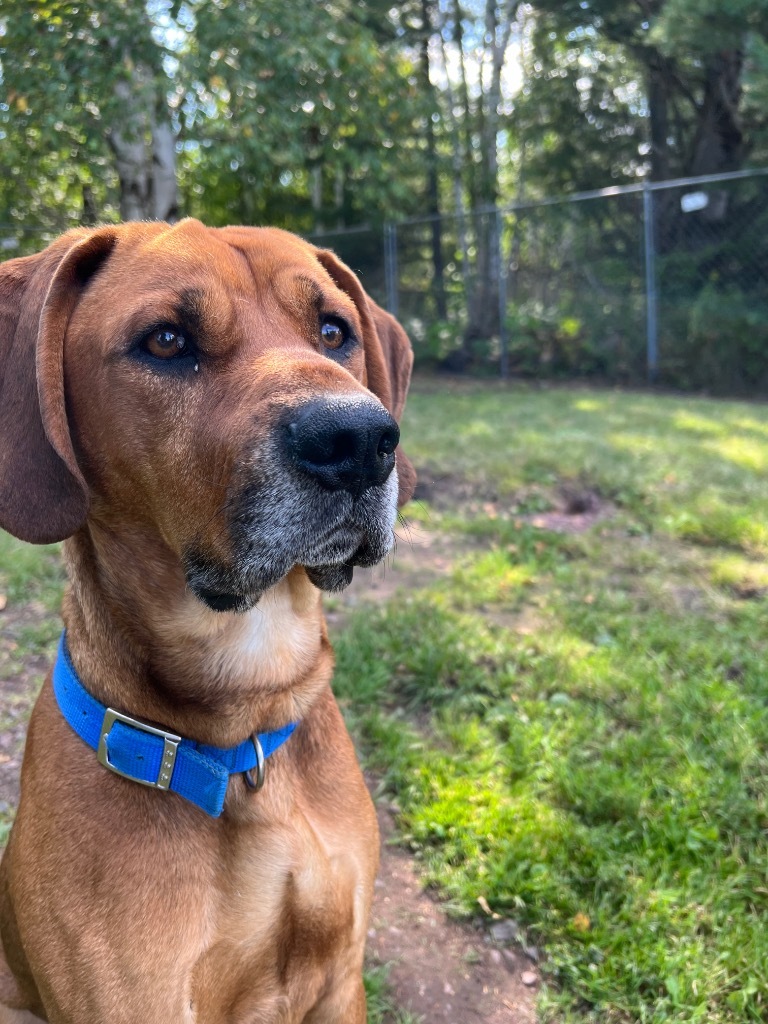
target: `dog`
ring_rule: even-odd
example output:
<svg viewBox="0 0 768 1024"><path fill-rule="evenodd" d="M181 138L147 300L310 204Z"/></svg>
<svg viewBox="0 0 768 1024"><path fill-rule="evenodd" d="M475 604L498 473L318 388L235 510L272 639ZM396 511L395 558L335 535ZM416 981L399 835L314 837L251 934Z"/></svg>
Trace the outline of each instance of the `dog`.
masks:
<svg viewBox="0 0 768 1024"><path fill-rule="evenodd" d="M63 604L64 632L57 659L32 712L22 770L20 805L0 868L0 1024L363 1024L367 1016L361 966L379 850L375 813L330 684L333 658L321 609L321 592L342 589L357 566L374 565L392 548L397 509L412 495L416 475L397 442L413 357L404 329L367 296L355 275L335 255L276 228L208 228L189 218L176 224L140 223L71 230L38 254L0 265L0 527L33 544L62 540L69 581Z"/></svg>

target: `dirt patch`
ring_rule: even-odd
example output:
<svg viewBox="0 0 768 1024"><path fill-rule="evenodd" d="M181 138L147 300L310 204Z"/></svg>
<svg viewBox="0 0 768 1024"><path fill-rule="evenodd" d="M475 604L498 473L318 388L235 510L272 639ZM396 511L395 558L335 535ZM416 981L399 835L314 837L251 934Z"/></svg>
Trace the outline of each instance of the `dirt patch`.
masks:
<svg viewBox="0 0 768 1024"><path fill-rule="evenodd" d="M395 1003L421 1017L425 1024L536 1024L535 1000L539 982L538 972L532 961L516 950L498 946L492 942L489 933L447 919L440 905L423 890L410 857L405 850L391 844L394 827L392 816L383 805L379 805L378 812L383 844L381 865L376 888L368 945L369 954L375 961L390 964L389 980Z"/></svg>
<svg viewBox="0 0 768 1024"><path fill-rule="evenodd" d="M550 510L521 517L523 521L536 527L554 532L573 535L586 532L599 523L615 515L616 507L593 489L574 482L562 482L558 488L554 500L554 507Z"/></svg>
<svg viewBox="0 0 768 1024"><path fill-rule="evenodd" d="M483 515L489 518L510 520L558 533L575 534L586 532L598 523L610 518L617 512L615 506L592 487L579 481L565 480L553 488L533 485L519 489L512 493L501 494L489 481L477 484L463 477L449 474L431 474L427 472L417 485L416 499L427 502L439 511L449 510L469 517Z"/></svg>
<svg viewBox="0 0 768 1024"><path fill-rule="evenodd" d="M483 507L496 504L501 500L499 491L487 478L481 482L472 481L460 475L433 472L423 468L420 472L413 500L427 502L438 510L464 513L474 511L480 511Z"/></svg>

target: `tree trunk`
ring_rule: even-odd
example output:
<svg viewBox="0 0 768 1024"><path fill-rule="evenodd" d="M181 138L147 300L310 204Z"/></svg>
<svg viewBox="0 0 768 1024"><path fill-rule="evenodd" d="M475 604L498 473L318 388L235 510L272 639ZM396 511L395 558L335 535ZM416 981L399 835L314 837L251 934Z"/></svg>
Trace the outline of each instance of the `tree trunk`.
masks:
<svg viewBox="0 0 768 1024"><path fill-rule="evenodd" d="M662 181L670 178L669 159L669 141L670 134L668 108L668 96L670 85L666 71L666 60L658 54L648 65L648 90L650 145L650 178L654 181Z"/></svg>
<svg viewBox="0 0 768 1024"><path fill-rule="evenodd" d="M712 57L705 65L704 99L700 109L692 162L689 173L693 175L715 174L741 169L744 157L744 144L739 112L739 104L742 92L741 79L743 64L743 53L739 50L721 51Z"/></svg>
<svg viewBox="0 0 768 1024"><path fill-rule="evenodd" d="M669 95L673 87L672 70L667 59L658 53L654 53L648 63L648 87L650 154L650 180L663 181L671 178L669 144L670 135L669 110ZM664 253L674 248L680 217L677 194L672 190L662 190L653 194L654 238L659 252Z"/></svg>
<svg viewBox="0 0 768 1024"><path fill-rule="evenodd" d="M167 121L154 126L152 130L152 199L154 219L173 222L178 218L178 210L175 156L175 138L171 126Z"/></svg>
<svg viewBox="0 0 768 1024"><path fill-rule="evenodd" d="M716 174L741 169L745 155L744 142L738 107L742 90L743 53L739 50L720 51L705 61L703 69L703 95L701 100L690 94L684 94L694 111L695 127L688 160L672 168L668 141L673 132L669 126L669 99L681 89L671 61L658 53L648 62L648 86L651 152L651 180L662 181L679 174L690 176ZM679 207L679 196L675 190L656 192L654 197L655 235L659 253L671 252L680 245L695 249L701 246L707 234L701 230L702 223L720 224L727 218L729 194L725 189L716 194L710 187L708 207L695 214L682 214Z"/></svg>
<svg viewBox="0 0 768 1024"><path fill-rule="evenodd" d="M122 220L174 220L178 213L175 168L175 142L171 126L166 122L155 124L150 110L154 91L148 88L137 70L131 82L121 81L116 87L116 93L125 112L125 129L113 129L107 132L107 139L114 154L120 183L120 212Z"/></svg>
<svg viewBox="0 0 768 1024"><path fill-rule="evenodd" d="M456 100L448 71L449 63L446 50L445 25L441 24L439 29L446 93L448 102L445 113L450 132L455 219L457 228L457 242L465 302L469 304L472 294L471 266L465 207L463 171L467 163L462 142L462 132L456 116ZM462 347L457 354L459 362L465 365L469 358L469 351L463 338Z"/></svg>
<svg viewBox="0 0 768 1024"><path fill-rule="evenodd" d="M444 277L444 265L442 245L442 224L440 216L440 204L437 154L434 124L430 113L427 119L427 209L434 219L430 222L433 275L432 287L438 319L447 320L447 306ZM432 12L430 0L422 0L422 32L421 73L426 95L433 96L430 72L429 42L432 34Z"/></svg>
<svg viewBox="0 0 768 1024"><path fill-rule="evenodd" d="M482 63L490 69L488 75L483 74L483 93L480 105L480 138L481 160L477 177L477 197L480 209L476 217L476 238L477 254L474 295L470 307L472 314L466 330L467 343L477 340L488 340L500 333L499 282L501 267L498 235L495 210L498 200L498 136L502 95L501 80L513 24L518 4L516 0L507 0L502 10L498 9L496 0L486 0L485 28L486 50Z"/></svg>

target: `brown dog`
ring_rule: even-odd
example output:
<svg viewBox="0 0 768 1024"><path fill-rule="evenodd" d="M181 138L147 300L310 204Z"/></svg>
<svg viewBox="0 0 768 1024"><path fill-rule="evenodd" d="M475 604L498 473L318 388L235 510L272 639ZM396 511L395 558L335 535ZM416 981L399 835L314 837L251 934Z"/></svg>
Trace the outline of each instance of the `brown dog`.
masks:
<svg viewBox="0 0 768 1024"><path fill-rule="evenodd" d="M360 1024L366 1019L361 963L379 847L375 815L329 683L333 662L321 611L319 589L338 589L350 581L353 567L380 561L391 547L397 505L411 495L416 477L396 443L413 358L404 331L366 296L354 275L335 256L276 229L208 229L191 219L175 225L135 224L69 232L40 254L0 266L0 525L22 539L38 543L64 539L70 584L63 607L69 659L89 699L129 716L135 725L96 722L111 767L117 733L155 743L144 722L159 729L162 762L148 781L175 780L177 741L208 767L199 747L252 749L252 767L225 776L223 813L109 771L65 718L49 675L32 715L22 773L22 800L0 871L0 1024L45 1020L59 1024ZM247 739L290 724L297 727L268 760L262 789L261 743Z"/></svg>

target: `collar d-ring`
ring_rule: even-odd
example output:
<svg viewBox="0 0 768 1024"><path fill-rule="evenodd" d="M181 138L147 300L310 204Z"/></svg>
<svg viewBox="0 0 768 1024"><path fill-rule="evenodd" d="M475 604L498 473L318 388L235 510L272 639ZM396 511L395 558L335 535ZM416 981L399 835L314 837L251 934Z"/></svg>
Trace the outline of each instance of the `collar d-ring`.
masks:
<svg viewBox="0 0 768 1024"><path fill-rule="evenodd" d="M261 789L265 780L265 758L261 743L257 734L254 732L251 737L257 760L254 768L244 771L243 774L245 780L250 789L257 791Z"/></svg>

